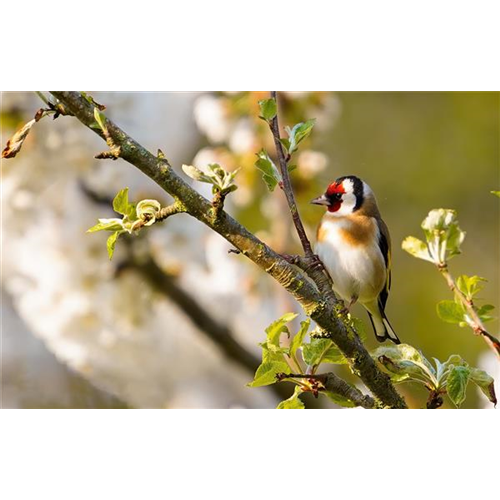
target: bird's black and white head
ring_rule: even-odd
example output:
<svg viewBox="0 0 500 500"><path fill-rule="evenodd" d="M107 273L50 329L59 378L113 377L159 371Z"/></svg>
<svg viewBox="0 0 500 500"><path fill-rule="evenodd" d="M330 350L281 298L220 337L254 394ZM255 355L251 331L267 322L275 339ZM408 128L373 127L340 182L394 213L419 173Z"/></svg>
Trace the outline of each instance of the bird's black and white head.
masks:
<svg viewBox="0 0 500 500"><path fill-rule="evenodd" d="M329 213L335 216L347 216L361 209L367 201L374 203L375 201L373 193L370 187L363 181L357 177L352 175L339 178L329 185L325 193L321 196L311 201L311 203L326 206Z"/></svg>

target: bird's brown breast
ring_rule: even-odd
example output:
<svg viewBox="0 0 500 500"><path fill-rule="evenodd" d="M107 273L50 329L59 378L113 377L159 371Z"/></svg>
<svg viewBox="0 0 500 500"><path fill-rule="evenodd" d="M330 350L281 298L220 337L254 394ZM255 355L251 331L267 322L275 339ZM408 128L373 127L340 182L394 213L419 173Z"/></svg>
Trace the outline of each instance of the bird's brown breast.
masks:
<svg viewBox="0 0 500 500"><path fill-rule="evenodd" d="M343 217L334 217L326 214L321 225L318 227L317 236L317 241L320 243L325 241L328 237L328 231L332 229L331 225L336 226L338 233L344 242L352 246L366 246L373 242L376 235L377 227L376 220L372 217L361 215L355 215Z"/></svg>

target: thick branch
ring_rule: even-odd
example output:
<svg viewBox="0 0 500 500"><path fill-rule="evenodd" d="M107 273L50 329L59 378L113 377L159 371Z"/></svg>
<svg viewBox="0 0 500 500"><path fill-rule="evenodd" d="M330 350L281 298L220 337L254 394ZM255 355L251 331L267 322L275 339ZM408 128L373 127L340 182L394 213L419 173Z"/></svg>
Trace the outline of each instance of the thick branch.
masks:
<svg viewBox="0 0 500 500"><path fill-rule="evenodd" d="M109 120L106 120L106 127L115 144L120 147L120 156L147 175L183 205L187 212L221 235L243 254L249 258L274 278L296 298L310 317L324 330L330 333L333 340L350 362L352 368L360 377L373 394L386 406L403 409L407 405L397 392L387 376L380 371L359 339L349 331L327 304L327 300L312 281L300 270L290 264L222 210L219 218L211 217L211 203L194 190L177 175L166 160L155 156L144 148ZM76 92L68 92L52 91L53 95L62 102L77 119L103 138L102 131L90 127L94 122L94 107Z"/></svg>
<svg viewBox="0 0 500 500"><path fill-rule="evenodd" d="M376 407L376 402L372 397L365 395L357 388L349 384L331 371L330 373L314 375L293 374L283 375L281 379L287 379L291 378L302 379L308 379L312 381L320 382L321 386L318 388L319 392L327 391L348 399L358 406L368 409L372 409Z"/></svg>
<svg viewBox="0 0 500 500"><path fill-rule="evenodd" d="M474 307L473 301L469 301L465 295L459 290L447 266L437 267L445 279L450 289L460 301L465 309L469 318L473 322L470 325L476 335L481 335L487 344L497 355L500 359L500 341L488 332L485 328Z"/></svg>

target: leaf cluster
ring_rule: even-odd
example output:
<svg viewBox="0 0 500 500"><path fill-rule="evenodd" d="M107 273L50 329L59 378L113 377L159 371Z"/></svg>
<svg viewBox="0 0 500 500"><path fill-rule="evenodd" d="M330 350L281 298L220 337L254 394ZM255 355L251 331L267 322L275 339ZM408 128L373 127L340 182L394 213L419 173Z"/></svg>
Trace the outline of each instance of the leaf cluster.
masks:
<svg viewBox="0 0 500 500"><path fill-rule="evenodd" d="M236 190L237 186L234 182L235 177L239 170L239 168L231 172L227 172L217 163L207 165L207 171L205 172L191 165L182 165L182 169L186 175L194 180L212 185L212 194L219 193L223 195L226 195Z"/></svg>

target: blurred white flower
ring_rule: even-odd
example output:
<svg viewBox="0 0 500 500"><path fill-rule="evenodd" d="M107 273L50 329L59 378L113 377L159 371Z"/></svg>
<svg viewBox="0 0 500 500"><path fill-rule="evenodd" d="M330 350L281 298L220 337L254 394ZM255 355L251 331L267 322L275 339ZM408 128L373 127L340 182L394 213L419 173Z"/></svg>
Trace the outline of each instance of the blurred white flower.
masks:
<svg viewBox="0 0 500 500"><path fill-rule="evenodd" d="M311 91L284 91L280 93L287 95L287 96L293 99L295 99L304 96L305 96L311 93Z"/></svg>
<svg viewBox="0 0 500 500"><path fill-rule="evenodd" d="M493 351L489 350L490 351L484 353L479 357L478 368L479 368L487 372L495 380L494 385L497 397L498 399L500 396L500 364L496 355ZM492 409L493 405L486 399L484 395L479 388L476 388L481 406L486 409Z"/></svg>
<svg viewBox="0 0 500 500"><path fill-rule="evenodd" d="M301 174L306 178L313 178L318 174L325 170L328 164L328 159L325 154L316 151L310 150L305 150L300 152L297 160L297 164Z"/></svg>
<svg viewBox="0 0 500 500"><path fill-rule="evenodd" d="M212 95L203 95L196 100L194 107L194 117L198 127L207 137L211 142L220 143L228 139L230 127L227 110L222 100Z"/></svg>
<svg viewBox="0 0 500 500"><path fill-rule="evenodd" d="M199 150L193 159L192 164L196 167L202 170L205 170L205 167L209 164L216 163L221 164L223 159L222 154L213 148L206 147Z"/></svg>
<svg viewBox="0 0 500 500"><path fill-rule="evenodd" d="M341 115L342 109L341 101L335 93L328 93L328 96L324 100L321 107L314 110L313 116L315 116L316 120L315 126L316 130L321 131L334 127Z"/></svg>
<svg viewBox="0 0 500 500"><path fill-rule="evenodd" d="M238 121L234 130L231 134L229 141L229 147L234 153L241 154L256 150L257 148L257 141L254 129L250 120L245 118Z"/></svg>

